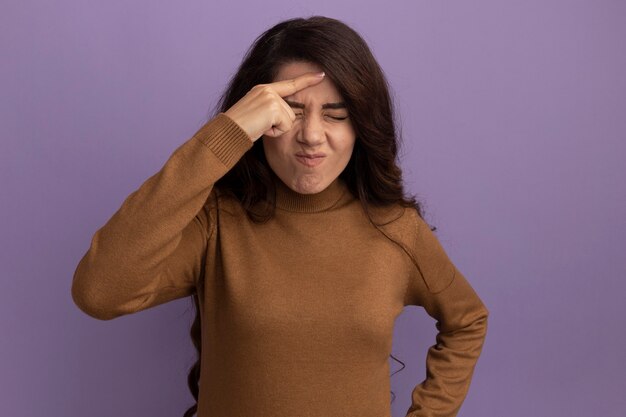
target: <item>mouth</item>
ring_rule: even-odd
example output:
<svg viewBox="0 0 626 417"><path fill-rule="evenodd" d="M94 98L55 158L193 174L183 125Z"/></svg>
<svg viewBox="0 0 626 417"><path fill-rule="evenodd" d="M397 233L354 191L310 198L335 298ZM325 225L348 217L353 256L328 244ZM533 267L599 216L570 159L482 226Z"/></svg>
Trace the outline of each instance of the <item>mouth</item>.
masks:
<svg viewBox="0 0 626 417"><path fill-rule="evenodd" d="M325 158L325 155L321 154L315 154L320 156L311 156L303 154L296 154L296 159L302 164L308 167L313 167L317 166L323 162Z"/></svg>

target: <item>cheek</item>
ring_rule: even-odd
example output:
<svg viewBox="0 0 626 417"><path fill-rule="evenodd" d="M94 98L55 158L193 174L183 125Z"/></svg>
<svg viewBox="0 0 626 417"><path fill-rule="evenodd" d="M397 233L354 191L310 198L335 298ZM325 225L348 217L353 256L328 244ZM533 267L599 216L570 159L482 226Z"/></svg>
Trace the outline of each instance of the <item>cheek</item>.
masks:
<svg viewBox="0 0 626 417"><path fill-rule="evenodd" d="M342 157L347 155L349 157L355 145L356 139L356 135L354 130L351 125L344 125L336 137L339 139L336 146L337 152L342 153Z"/></svg>
<svg viewBox="0 0 626 417"><path fill-rule="evenodd" d="M337 151L341 154L341 158L344 159L348 160L350 158L354 148L355 142L354 138L341 144L341 148Z"/></svg>

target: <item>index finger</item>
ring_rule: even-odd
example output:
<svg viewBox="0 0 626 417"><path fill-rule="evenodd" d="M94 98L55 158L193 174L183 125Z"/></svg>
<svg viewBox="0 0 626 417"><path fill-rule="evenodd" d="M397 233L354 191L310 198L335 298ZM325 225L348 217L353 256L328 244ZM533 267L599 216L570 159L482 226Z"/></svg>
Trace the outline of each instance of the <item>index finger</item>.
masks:
<svg viewBox="0 0 626 417"><path fill-rule="evenodd" d="M275 82L268 84L282 97L288 96L294 94L298 91L315 84L324 79L325 75L326 74L317 72L309 72L294 78ZM320 74L324 74L321 77Z"/></svg>

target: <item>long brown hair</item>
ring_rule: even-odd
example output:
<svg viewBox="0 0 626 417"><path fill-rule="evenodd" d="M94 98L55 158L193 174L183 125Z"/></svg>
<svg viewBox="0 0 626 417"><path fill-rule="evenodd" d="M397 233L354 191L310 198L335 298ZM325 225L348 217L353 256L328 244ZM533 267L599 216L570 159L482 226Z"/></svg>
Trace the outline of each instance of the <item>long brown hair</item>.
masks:
<svg viewBox="0 0 626 417"><path fill-rule="evenodd" d="M208 119L229 109L255 85L272 83L281 65L295 61L304 61L319 65L337 88L345 103L356 134L356 140L350 161L340 175L354 196L359 199L369 219L375 226L385 222L375 213L388 213L390 207L413 207L422 218L422 208L414 196L405 195L400 167L397 163L398 151L401 140L397 133L394 109L385 75L362 37L342 21L322 16L314 16L307 18L293 18L280 22L257 37L246 53L238 70L233 76ZM218 180L214 186L233 194L238 198L251 220L262 223L273 216L276 202L272 172L265 158L261 140L256 140L253 146L228 173ZM201 361L201 332L198 296L197 291L192 297L196 314L190 333L198 354L197 362L191 367L188 376L188 386L197 403L185 412L184 417L192 417L197 410ZM403 363L391 355L397 362Z"/></svg>

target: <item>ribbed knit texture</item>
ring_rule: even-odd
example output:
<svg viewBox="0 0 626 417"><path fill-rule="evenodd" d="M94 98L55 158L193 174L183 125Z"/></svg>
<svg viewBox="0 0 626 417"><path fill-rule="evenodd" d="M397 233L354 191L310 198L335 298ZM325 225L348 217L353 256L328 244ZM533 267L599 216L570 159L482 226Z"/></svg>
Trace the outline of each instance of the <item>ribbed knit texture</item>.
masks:
<svg viewBox="0 0 626 417"><path fill-rule="evenodd" d="M295 212L312 213L328 210L338 203L341 198L346 195L349 191L346 186L337 179L330 184L326 189L316 194L301 194L294 191L287 186L274 174L277 196L277 208L283 210Z"/></svg>
<svg viewBox="0 0 626 417"><path fill-rule="evenodd" d="M488 310L461 272L455 267L432 232L415 210L396 206L386 211L389 220L376 227L368 220L358 200L339 177L319 194L305 195L293 191L275 176L277 207L274 218L262 225L250 221L238 200L214 186L254 144L241 127L221 112L172 153L162 168L125 199L118 211L93 235L89 248L80 261L73 276L72 297L79 308L94 318L107 320L144 310L198 292L202 322L202 359L198 417L391 417L389 357L395 320L406 305L421 306L435 320L438 331L436 342L426 353L427 376L416 380L407 417L455 417L464 399L486 336ZM416 351L414 360L421 361L422 353Z"/></svg>

